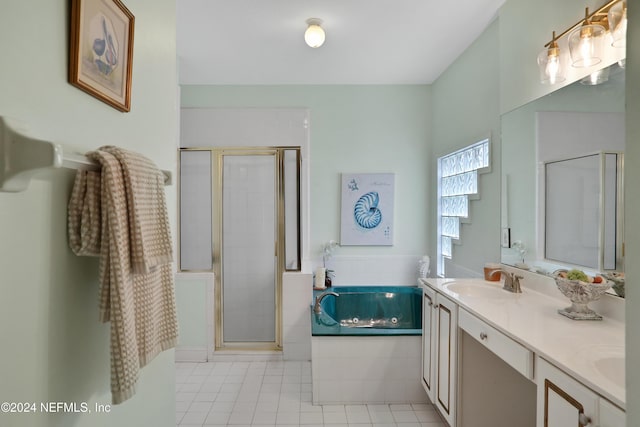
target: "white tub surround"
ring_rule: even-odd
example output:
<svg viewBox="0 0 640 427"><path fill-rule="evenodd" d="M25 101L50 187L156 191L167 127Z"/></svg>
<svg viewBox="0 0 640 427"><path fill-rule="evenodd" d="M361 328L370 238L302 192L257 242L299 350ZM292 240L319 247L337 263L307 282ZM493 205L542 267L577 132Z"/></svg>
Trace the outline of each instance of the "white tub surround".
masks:
<svg viewBox="0 0 640 427"><path fill-rule="evenodd" d="M179 332L175 355L175 360L179 362L205 362L212 359L214 344L214 309L213 298L215 278L213 273L182 273L175 274L176 292L176 298Z"/></svg>
<svg viewBox="0 0 640 427"><path fill-rule="evenodd" d="M543 278L540 283L533 283L528 275L521 281L523 293L519 294L502 291L502 282L490 282L479 279L420 279L421 285L433 290L455 302L459 309L475 317L535 355L523 374L538 385L541 380L538 364L547 362L600 396L623 410L626 403L624 381L616 380L623 372L609 372L598 362L605 358L621 358L620 363L624 366L625 342L625 324L612 317L617 308L624 315L623 301L607 296L599 305L593 304L592 308L605 316L603 321L580 321L572 320L558 314L557 310L569 306L571 302L545 281L550 279ZM462 291L465 285L478 285L494 287L485 296L478 292ZM459 294L448 288L454 282L461 284Z"/></svg>
<svg viewBox="0 0 640 427"><path fill-rule="evenodd" d="M313 404L357 404L426 403L426 396L416 377L420 370L421 336L312 336L312 366Z"/></svg>
<svg viewBox="0 0 640 427"><path fill-rule="evenodd" d="M311 359L311 327L309 315L309 302L312 298L312 287L313 279L311 273L290 272L283 274L283 298L282 321L283 345L283 356L284 360L294 361L307 361Z"/></svg>
<svg viewBox="0 0 640 427"><path fill-rule="evenodd" d="M400 285L415 286L415 281L418 274L419 262L422 257L417 255L345 255L336 255L326 262L326 268L334 271L333 286L366 285Z"/></svg>

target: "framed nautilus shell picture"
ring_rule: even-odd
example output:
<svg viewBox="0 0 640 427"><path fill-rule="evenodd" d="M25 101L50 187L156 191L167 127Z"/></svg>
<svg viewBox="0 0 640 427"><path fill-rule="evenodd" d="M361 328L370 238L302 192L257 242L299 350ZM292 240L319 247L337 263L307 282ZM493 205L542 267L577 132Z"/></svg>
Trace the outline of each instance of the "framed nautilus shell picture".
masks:
<svg viewBox="0 0 640 427"><path fill-rule="evenodd" d="M341 216L341 245L355 245L388 246L393 245L394 203L394 173L370 173L368 174L342 174L341 183L342 187Z"/></svg>
<svg viewBox="0 0 640 427"><path fill-rule="evenodd" d="M73 85L117 109L124 112L130 111L130 105L133 55L134 17L120 0L71 0L71 18L69 64L69 82Z"/></svg>

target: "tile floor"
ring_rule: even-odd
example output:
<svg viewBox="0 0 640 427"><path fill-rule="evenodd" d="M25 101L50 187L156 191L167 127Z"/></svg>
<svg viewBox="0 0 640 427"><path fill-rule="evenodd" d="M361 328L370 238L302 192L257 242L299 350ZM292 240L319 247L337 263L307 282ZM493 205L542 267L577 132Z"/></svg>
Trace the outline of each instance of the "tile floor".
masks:
<svg viewBox="0 0 640 427"><path fill-rule="evenodd" d="M430 404L406 404L318 405L312 405L311 362L267 361L226 361L204 363L176 363L176 425L181 427L200 426L295 426L312 427L317 426L342 427L446 427Z"/></svg>

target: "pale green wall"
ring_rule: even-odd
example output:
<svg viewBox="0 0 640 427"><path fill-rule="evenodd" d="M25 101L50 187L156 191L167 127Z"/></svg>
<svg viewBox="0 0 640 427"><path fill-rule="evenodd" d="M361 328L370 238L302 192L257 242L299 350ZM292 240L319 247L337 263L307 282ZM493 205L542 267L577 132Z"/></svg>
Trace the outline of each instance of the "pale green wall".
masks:
<svg viewBox="0 0 640 427"><path fill-rule="evenodd" d="M433 114L433 143L428 160L431 170L429 178L432 201L436 199L436 162L438 157L467 146L487 136L491 136L491 172L479 175L479 200L470 201L470 224L462 224L461 231L460 245L454 245L452 262L458 266L480 273L485 262L498 262L500 258L499 246L500 212L500 135L498 57L498 23L494 21L488 28L436 81L432 86ZM434 254L436 243L436 223L432 219L429 243Z"/></svg>
<svg viewBox="0 0 640 427"><path fill-rule="evenodd" d="M258 107L262 108L289 107L309 107L311 118L311 257L317 257L322 244L331 239L339 240L340 234L340 173L355 173L395 172L395 241L393 247L345 247L341 249L341 255L360 254L406 254L419 255L427 252L427 224L432 221L434 209L425 196L429 189L428 183L430 166L427 162L430 130L431 103L429 85L390 86L181 86L182 107Z"/></svg>
<svg viewBox="0 0 640 427"><path fill-rule="evenodd" d="M49 401L110 403L109 325L98 322L98 260L73 255L68 247L66 233L66 208L74 174L67 170L56 170L39 178L23 193L0 193L0 336L2 340L0 355L0 401L43 402ZM20 119L38 136L87 151L105 144L115 144L147 154L163 169L175 170L175 143L177 132L177 97L175 35L175 0L127 0L126 5L136 17L131 113L121 113L67 83L69 0L8 0L3 2L0 17L0 45L2 53L0 72L0 114ZM175 426L175 387L173 354L172 350L163 353L142 370L137 394L130 400L113 408L111 414L40 414L0 415L0 425L13 427L34 426ZM175 186L167 187L168 206L175 206ZM170 208L171 220L175 223L175 210Z"/></svg>
<svg viewBox="0 0 640 427"><path fill-rule="evenodd" d="M640 222L634 219L640 218L640 201L637 184L640 180L640 126L640 79L636 76L640 76L640 25L635 24L629 26L628 31L626 72L628 76L626 80L627 89L626 98L626 128L627 142L625 150L625 183L635 183L625 186L625 237L626 241L625 262L625 271L627 283L626 290L626 365L627 387L626 392L627 426L640 426L640 369L638 365L640 356ZM628 18L630 22L640 22L640 4L636 1L628 3Z"/></svg>

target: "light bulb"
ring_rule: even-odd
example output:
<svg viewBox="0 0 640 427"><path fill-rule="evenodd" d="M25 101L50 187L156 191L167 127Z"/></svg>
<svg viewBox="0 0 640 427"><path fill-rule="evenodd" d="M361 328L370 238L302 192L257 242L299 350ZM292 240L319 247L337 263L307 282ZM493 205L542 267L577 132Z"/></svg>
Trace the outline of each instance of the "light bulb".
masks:
<svg viewBox="0 0 640 427"><path fill-rule="evenodd" d="M592 47L592 43L591 37L584 37L586 38L581 38L580 42L579 51L585 67L588 67L592 65L591 51Z"/></svg>
<svg viewBox="0 0 640 427"><path fill-rule="evenodd" d="M550 84L555 84L558 74L560 67L559 58L556 56L550 56L547 64L545 70L545 74L548 78Z"/></svg>

